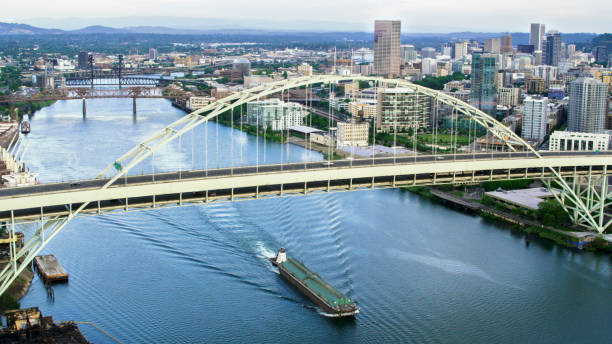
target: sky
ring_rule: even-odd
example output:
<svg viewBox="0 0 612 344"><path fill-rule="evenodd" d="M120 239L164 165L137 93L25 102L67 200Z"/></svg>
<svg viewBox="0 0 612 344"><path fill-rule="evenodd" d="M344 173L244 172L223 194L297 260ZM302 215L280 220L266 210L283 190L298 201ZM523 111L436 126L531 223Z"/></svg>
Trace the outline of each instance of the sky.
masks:
<svg viewBox="0 0 612 344"><path fill-rule="evenodd" d="M253 27L284 30L301 30L311 26L313 31L349 30L354 31L372 31L374 19L401 19L403 32L447 32L462 31L485 32L528 32L531 21L545 23L547 28L567 32L593 32L600 33L612 31L612 0L577 1L573 0L508 0L502 1L468 0L311 0L304 1L252 0L109 0L88 2L83 0L32 0L22 1L4 0L0 13L0 21L66 29L74 29L89 25L104 25L116 27L144 25L195 28ZM154 20L145 17L157 16Z"/></svg>

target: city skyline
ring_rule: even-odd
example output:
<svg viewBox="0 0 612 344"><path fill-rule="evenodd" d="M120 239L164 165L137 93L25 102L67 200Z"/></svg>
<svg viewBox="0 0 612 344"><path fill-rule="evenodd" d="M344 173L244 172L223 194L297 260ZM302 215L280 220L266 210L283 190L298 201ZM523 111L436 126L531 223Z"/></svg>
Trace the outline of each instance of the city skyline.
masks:
<svg viewBox="0 0 612 344"><path fill-rule="evenodd" d="M457 31L528 32L530 23L545 23L547 28L567 32L593 32L600 33L609 31L610 27L607 15L612 9L612 5L604 1L597 1L586 6L572 3L559 4L548 0L535 3L523 0L513 3L512 8L490 3L484 4L471 0L458 6L453 6L439 0L422 5L411 1L397 1L383 8L375 2L368 0L325 2L318 0L311 1L307 5L281 6L276 1L266 1L255 4L241 0L235 1L230 5L216 3L210 5L191 0L182 0L172 3L172 16L168 16L168 5L166 1L154 0L143 6L143 2L131 2L127 3L111 0L106 2L107 6L89 12L74 0L62 0L51 3L35 0L27 9L16 3L4 4L0 22L17 22L46 27L56 27L62 29L82 28L84 23L116 27L145 25L184 28L253 28L266 29L327 31L340 30L372 31L371 22L377 19L402 20L404 32L453 32ZM274 18L267 18L273 6ZM151 17L155 17L156 22L151 22ZM465 21L457 20L463 17Z"/></svg>

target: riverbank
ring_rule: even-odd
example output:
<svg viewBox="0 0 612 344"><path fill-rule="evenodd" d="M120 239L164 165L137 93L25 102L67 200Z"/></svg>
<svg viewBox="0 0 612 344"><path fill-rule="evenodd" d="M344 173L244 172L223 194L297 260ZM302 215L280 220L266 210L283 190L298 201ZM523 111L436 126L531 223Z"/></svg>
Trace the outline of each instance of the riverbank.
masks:
<svg viewBox="0 0 612 344"><path fill-rule="evenodd" d="M542 224L540 221L532 219L479 202L459 196L460 191L449 192L432 187L408 187L402 189L412 192L424 197L447 204L465 211L476 213L485 218L491 219L514 225L514 227L525 234L525 240L529 241L532 235L537 235L542 238L550 240L561 246L581 250L612 253L612 245L601 236L588 232L562 230Z"/></svg>
<svg viewBox="0 0 612 344"><path fill-rule="evenodd" d="M30 288L34 275L34 274L29 267L23 271L8 288L5 293L0 296L0 313L1 313L7 310L20 308L20 299L24 297L28 292Z"/></svg>
<svg viewBox="0 0 612 344"><path fill-rule="evenodd" d="M32 115L36 112L46 107L53 105L57 101L51 100L53 101L44 101L22 102L16 103L8 105L4 104L0 104L0 113L10 114L12 120L15 121L20 122L24 114L28 114Z"/></svg>

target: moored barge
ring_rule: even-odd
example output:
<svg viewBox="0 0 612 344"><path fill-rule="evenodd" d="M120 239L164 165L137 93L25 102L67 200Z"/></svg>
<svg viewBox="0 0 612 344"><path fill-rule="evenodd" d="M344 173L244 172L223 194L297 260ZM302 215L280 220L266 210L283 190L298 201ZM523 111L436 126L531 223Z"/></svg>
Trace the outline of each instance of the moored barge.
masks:
<svg viewBox="0 0 612 344"><path fill-rule="evenodd" d="M306 266L297 260L286 255L286 249L281 248L278 252L276 257L270 258L271 263L279 269L280 275L293 285L304 294L325 311L326 314L333 317L340 317L353 316L359 313L359 309L355 303L345 295L327 283L317 274L308 269Z"/></svg>

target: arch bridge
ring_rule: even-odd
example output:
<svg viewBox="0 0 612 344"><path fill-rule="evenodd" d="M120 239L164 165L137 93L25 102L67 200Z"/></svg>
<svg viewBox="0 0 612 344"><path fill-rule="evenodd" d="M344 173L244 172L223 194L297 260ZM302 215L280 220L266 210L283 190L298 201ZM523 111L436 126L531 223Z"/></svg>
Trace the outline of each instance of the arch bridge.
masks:
<svg viewBox="0 0 612 344"><path fill-rule="evenodd" d="M76 216L87 214L99 214L113 210L130 210L134 208L155 208L166 205L198 204L221 200L232 201L265 197L270 195L281 196L341 190L353 190L406 185L429 185L443 183L474 183L487 180L533 178L541 178L547 186L559 189L560 193L552 193L574 222L596 233L603 234L612 222L608 210L612 197L608 189L608 166L612 161L612 153L544 153L535 150L511 130L485 113L453 97L403 80L356 76L318 75L274 82L235 93L188 114L157 132L111 163L94 179L69 183L39 185L35 187L0 191L0 220L8 222L10 236L15 237L15 222L37 220L36 231L20 250L11 243L10 260L0 274L0 293L4 292L40 251ZM246 166L165 173L140 176L128 175L144 162L153 159L156 152L195 129L234 112L247 103L284 93L291 89L319 87L333 89L338 83L368 81L376 87L405 88L417 96L428 97L436 110L446 107L456 129L459 117L467 118L471 128L484 128L489 136L501 144L501 150L484 153L461 153L455 145L448 154L417 155L406 157L397 157L293 163L282 164ZM434 135L438 135L435 124L439 119L434 119Z"/></svg>

